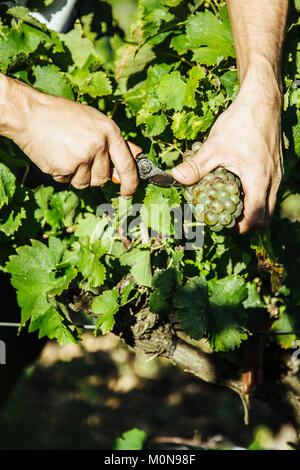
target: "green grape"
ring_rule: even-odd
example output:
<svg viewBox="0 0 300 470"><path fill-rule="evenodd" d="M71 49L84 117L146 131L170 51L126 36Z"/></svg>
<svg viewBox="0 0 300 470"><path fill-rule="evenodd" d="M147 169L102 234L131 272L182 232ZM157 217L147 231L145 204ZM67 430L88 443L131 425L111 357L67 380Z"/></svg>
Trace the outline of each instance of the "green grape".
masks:
<svg viewBox="0 0 300 470"><path fill-rule="evenodd" d="M196 204L193 211L195 218L200 222L204 222L204 219L205 205L201 204Z"/></svg>
<svg viewBox="0 0 300 470"><path fill-rule="evenodd" d="M223 225L222 225L219 223L215 224L214 226L210 226L210 229L215 232L219 232L224 228Z"/></svg>
<svg viewBox="0 0 300 470"><path fill-rule="evenodd" d="M183 155L183 161L188 161L192 158L194 157L194 152L190 150L188 150L184 152Z"/></svg>
<svg viewBox="0 0 300 470"><path fill-rule="evenodd" d="M228 195L229 197L234 203L235 204L237 205L239 203L240 199L239 195L237 194L232 194Z"/></svg>
<svg viewBox="0 0 300 470"><path fill-rule="evenodd" d="M219 176L219 175L223 175L227 176L227 170L223 167L217 167L214 171L213 169L213 173Z"/></svg>
<svg viewBox="0 0 300 470"><path fill-rule="evenodd" d="M204 185L202 180L200 180L200 181L192 186L191 187L193 190L195 192L199 190L203 190L204 189Z"/></svg>
<svg viewBox="0 0 300 470"><path fill-rule="evenodd" d="M202 180L202 181L207 182L213 182L215 180L215 176L211 173L207 174Z"/></svg>
<svg viewBox="0 0 300 470"><path fill-rule="evenodd" d="M233 213L235 211L236 207L236 206L232 200L230 199L225 199L223 202L225 210L229 212L229 213Z"/></svg>
<svg viewBox="0 0 300 470"><path fill-rule="evenodd" d="M227 170L224 168L220 167L215 170L214 170L213 174L220 178L225 182L229 181L228 180Z"/></svg>
<svg viewBox="0 0 300 470"><path fill-rule="evenodd" d="M201 148L202 144L201 142L194 142L191 148L193 152L196 152Z"/></svg>
<svg viewBox="0 0 300 470"><path fill-rule="evenodd" d="M220 182L219 180L214 183L214 187L218 190L223 190L227 189L227 183L221 180Z"/></svg>
<svg viewBox="0 0 300 470"><path fill-rule="evenodd" d="M226 189L220 189L218 192L218 198L219 200L230 199L231 197L231 196Z"/></svg>
<svg viewBox="0 0 300 470"><path fill-rule="evenodd" d="M209 210L214 213L216 214L220 214L224 210L224 206L223 202L218 200L213 200L209 205Z"/></svg>
<svg viewBox="0 0 300 470"><path fill-rule="evenodd" d="M218 215L210 211L206 211L204 214L204 221L207 225L212 226L218 223Z"/></svg>
<svg viewBox="0 0 300 470"><path fill-rule="evenodd" d="M240 179L236 176L235 176L234 180L237 184L239 187L240 188L241 187L241 183Z"/></svg>
<svg viewBox="0 0 300 470"><path fill-rule="evenodd" d="M211 199L216 199L218 195L218 190L213 187L212 187L207 190L207 196Z"/></svg>
<svg viewBox="0 0 300 470"><path fill-rule="evenodd" d="M232 221L233 217L232 216L229 212L225 211L219 215L219 223L224 226L228 226Z"/></svg>
<svg viewBox="0 0 300 470"><path fill-rule="evenodd" d="M202 203L208 200L208 193L204 190L200 190L200 189L194 192L193 193L193 197L198 201L196 202Z"/></svg>
<svg viewBox="0 0 300 470"><path fill-rule="evenodd" d="M232 228L236 225L236 221L235 218L232 218L232 220L230 224L226 225L227 230L228 229Z"/></svg>
<svg viewBox="0 0 300 470"><path fill-rule="evenodd" d="M227 185L226 183L226 188L230 194L238 194L239 192L239 188L235 181L231 180L233 181L228 181Z"/></svg>
<svg viewBox="0 0 300 470"><path fill-rule="evenodd" d="M194 195L193 197L193 193L191 189L192 188L187 188L184 193L184 197L187 202L192 202Z"/></svg>
<svg viewBox="0 0 300 470"><path fill-rule="evenodd" d="M235 211L234 211L232 215L236 220L241 215L243 208L243 204L241 201L236 207Z"/></svg>

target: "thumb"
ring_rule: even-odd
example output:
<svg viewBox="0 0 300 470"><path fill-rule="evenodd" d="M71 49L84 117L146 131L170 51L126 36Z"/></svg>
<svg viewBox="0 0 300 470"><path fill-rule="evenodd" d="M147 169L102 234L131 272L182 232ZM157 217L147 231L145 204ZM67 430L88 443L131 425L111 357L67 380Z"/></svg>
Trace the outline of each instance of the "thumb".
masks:
<svg viewBox="0 0 300 470"><path fill-rule="evenodd" d="M213 170L216 166L212 160L209 156L207 149L208 148L203 145L199 151L195 153L193 157L176 166L172 171L172 176L179 182L185 185L192 185L196 183L208 173Z"/></svg>

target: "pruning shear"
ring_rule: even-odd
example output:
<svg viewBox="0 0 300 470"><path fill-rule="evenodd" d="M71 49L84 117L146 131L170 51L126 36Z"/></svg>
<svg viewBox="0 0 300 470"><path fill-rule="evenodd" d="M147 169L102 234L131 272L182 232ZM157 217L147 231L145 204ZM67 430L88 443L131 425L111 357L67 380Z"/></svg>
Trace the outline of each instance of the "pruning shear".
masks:
<svg viewBox="0 0 300 470"><path fill-rule="evenodd" d="M134 149L133 154L136 164L138 176L139 179L147 183L151 183L157 186L168 188L172 186L177 187L182 187L183 185L174 179L172 175L163 170L153 163L153 162L148 156L144 154L140 148L130 143L130 148ZM115 183L120 183L119 176L114 168L112 175L112 181Z"/></svg>

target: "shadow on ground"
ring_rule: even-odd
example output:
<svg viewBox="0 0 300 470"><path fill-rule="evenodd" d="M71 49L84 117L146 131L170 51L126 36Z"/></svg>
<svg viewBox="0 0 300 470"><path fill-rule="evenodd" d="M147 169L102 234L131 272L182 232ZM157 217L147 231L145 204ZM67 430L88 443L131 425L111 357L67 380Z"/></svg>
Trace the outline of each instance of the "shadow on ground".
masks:
<svg viewBox="0 0 300 470"><path fill-rule="evenodd" d="M285 442L294 440L293 430L283 419L272 412L265 404L258 402L252 403L251 420L249 427L243 424L243 410L239 397L232 392L202 382L161 359L155 359L147 362L147 357L133 353L114 336L95 338L88 332L80 345L60 346L53 342L47 343L37 360L26 368L9 399L0 413L0 450L7 450L67 450L112 449L116 438L126 431L134 427L140 428L155 439L170 440L174 438L189 440L195 438L200 444L220 435L238 446L246 447L253 443L262 429L266 448L277 449L291 449Z"/></svg>

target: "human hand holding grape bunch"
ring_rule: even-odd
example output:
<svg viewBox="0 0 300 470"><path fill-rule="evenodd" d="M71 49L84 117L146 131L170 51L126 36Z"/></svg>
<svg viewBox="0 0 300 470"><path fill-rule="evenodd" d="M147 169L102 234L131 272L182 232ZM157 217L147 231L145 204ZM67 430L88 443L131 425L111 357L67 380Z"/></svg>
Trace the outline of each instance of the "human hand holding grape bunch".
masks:
<svg viewBox="0 0 300 470"><path fill-rule="evenodd" d="M281 146L280 113L281 101L280 94L276 88L264 89L256 79L256 73L251 71L245 79L235 100L226 111L221 114L213 125L209 135L200 148L196 149L192 155L172 170L173 177L183 185L192 187L187 191L191 193L197 189L201 197L205 198L200 189L208 183L207 178L220 177L218 167L228 171L227 178L231 178L230 173L234 175L233 181L241 186L243 193L243 210L236 222L235 229L241 234L254 229L262 229L269 225L276 201L276 196L282 176L282 153ZM205 222L213 226L213 222L219 223L219 220L208 211ZM220 219L225 222L230 219L227 214Z"/></svg>
<svg viewBox="0 0 300 470"><path fill-rule="evenodd" d="M209 226L212 231L219 232L224 228L232 228L236 225L236 221L242 213L243 205L243 195L240 179L224 168L218 167L194 185L190 186L185 189L184 197L188 203L192 203L193 214L198 221L204 223ZM200 149L202 144L196 141L192 146L191 150L187 150L183 155L183 160L188 161L195 156L195 153Z"/></svg>

